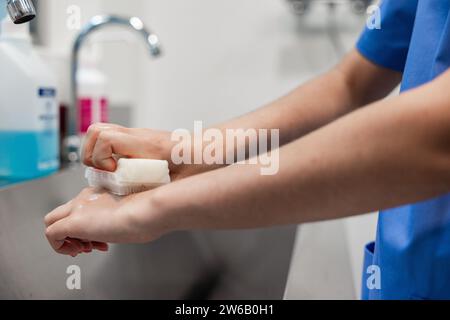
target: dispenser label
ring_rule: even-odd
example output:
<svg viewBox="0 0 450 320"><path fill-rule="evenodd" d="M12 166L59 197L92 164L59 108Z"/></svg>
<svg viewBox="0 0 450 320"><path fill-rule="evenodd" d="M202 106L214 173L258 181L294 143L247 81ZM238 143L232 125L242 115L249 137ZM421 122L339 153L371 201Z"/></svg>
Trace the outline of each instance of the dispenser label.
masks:
<svg viewBox="0 0 450 320"><path fill-rule="evenodd" d="M55 98L56 96L56 89L52 88L39 88L39 96L42 97L50 97Z"/></svg>
<svg viewBox="0 0 450 320"><path fill-rule="evenodd" d="M58 114L56 98L56 89L47 87L47 88L38 88L39 103L38 126L41 131L46 132L54 132L58 127Z"/></svg>
<svg viewBox="0 0 450 320"><path fill-rule="evenodd" d="M57 169L59 165L59 110L56 97L56 89L49 87L38 88L38 132L39 132L37 141L38 145L37 169L41 172L49 172Z"/></svg>

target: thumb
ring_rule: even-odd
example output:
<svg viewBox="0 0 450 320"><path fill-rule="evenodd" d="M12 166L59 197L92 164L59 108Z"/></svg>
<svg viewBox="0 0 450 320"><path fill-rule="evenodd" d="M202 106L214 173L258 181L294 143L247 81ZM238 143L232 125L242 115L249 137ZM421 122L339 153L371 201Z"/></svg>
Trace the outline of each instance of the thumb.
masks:
<svg viewBox="0 0 450 320"><path fill-rule="evenodd" d="M99 169L109 171L115 171L117 166L116 160L114 155L118 155L128 157L139 157L139 155L142 151L143 147L140 142L138 137L119 131L104 131L99 134L92 152L91 159L93 166Z"/></svg>
<svg viewBox="0 0 450 320"><path fill-rule="evenodd" d="M106 131L116 131L127 132L128 129L119 125L103 123L97 123L90 126L85 137L82 148L82 156L84 164L88 166L93 166L92 159L92 155L93 149L100 133Z"/></svg>
<svg viewBox="0 0 450 320"><path fill-rule="evenodd" d="M50 244L53 248L56 251L60 249L64 244L65 240L68 236L66 220L68 218L65 218L58 221L46 228L45 234Z"/></svg>

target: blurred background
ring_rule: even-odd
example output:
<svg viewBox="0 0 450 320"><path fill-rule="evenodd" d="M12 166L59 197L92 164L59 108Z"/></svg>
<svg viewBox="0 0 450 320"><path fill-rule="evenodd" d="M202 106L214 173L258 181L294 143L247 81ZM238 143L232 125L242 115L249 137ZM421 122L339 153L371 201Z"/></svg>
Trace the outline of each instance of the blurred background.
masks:
<svg viewBox="0 0 450 320"><path fill-rule="evenodd" d="M192 129L195 120L201 120L209 126L250 111L275 99L335 64L354 44L368 17L366 10L371 1L353 0L328 1L308 0L191 0L36 0L37 18L30 24L34 48L56 76L59 106L71 107L70 56L74 40L81 28L95 15L108 14L139 18L159 38L162 54L154 60L139 37L123 28L113 27L95 33L87 40L80 55L80 68L93 69L99 74L102 94L108 101L109 121L128 126L172 130L178 128ZM143 246L116 246L108 256L83 257L75 259L54 256L45 242L41 220L46 212L77 193L84 185L81 169L70 168L43 179L11 185L6 183L0 191L0 298L113 298L290 299L358 299L364 243L374 240L375 214L343 220L267 230L182 233L167 236L153 244ZM65 287L66 267L72 264L80 265L84 276L82 291L70 291Z"/></svg>

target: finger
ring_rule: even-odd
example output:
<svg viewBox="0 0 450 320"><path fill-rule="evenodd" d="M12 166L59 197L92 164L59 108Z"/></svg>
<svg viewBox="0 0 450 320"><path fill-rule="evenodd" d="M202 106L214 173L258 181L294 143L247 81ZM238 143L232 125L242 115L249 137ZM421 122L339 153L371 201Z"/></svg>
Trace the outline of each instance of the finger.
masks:
<svg viewBox="0 0 450 320"><path fill-rule="evenodd" d="M75 256L78 254L78 250L77 249L72 243L68 241L64 241L62 246L57 250L56 251L57 253L65 255Z"/></svg>
<svg viewBox="0 0 450 320"><path fill-rule="evenodd" d="M117 164L116 166L116 161L113 156L114 155L113 150L113 143L112 139L115 133L102 133L97 139L93 150L91 159L92 163L95 168L112 172L116 170Z"/></svg>
<svg viewBox="0 0 450 320"><path fill-rule="evenodd" d="M59 250L64 244L69 235L68 234L68 229L67 222L68 218L64 218L64 219L59 220L48 227L47 226L45 234L50 244L55 251Z"/></svg>
<svg viewBox="0 0 450 320"><path fill-rule="evenodd" d="M88 129L86 136L82 149L82 155L83 163L88 166L94 166L92 159L92 155L95 144L98 137L101 132L107 130L118 130L123 131L127 128L114 124L100 123L92 124Z"/></svg>
<svg viewBox="0 0 450 320"><path fill-rule="evenodd" d="M116 167L116 159L112 156L117 155L132 157L139 157L140 153L143 153L142 143L140 144L138 138L123 132L109 130L111 131L102 131L98 136L91 156L94 167L102 170L111 171L115 171Z"/></svg>
<svg viewBox="0 0 450 320"><path fill-rule="evenodd" d="M71 220L69 218L65 218L58 221L53 224L46 229L46 236L49 242L53 249L57 252L67 243L69 243L71 247L71 252L76 255L83 252L85 249L85 247L81 240L80 240L74 236L69 236L73 233L72 230Z"/></svg>
<svg viewBox="0 0 450 320"><path fill-rule="evenodd" d="M79 254L83 253L84 251L84 245L82 241L78 239L71 238L67 238L66 241L70 243L73 247L73 250L71 256L74 257L75 257Z"/></svg>
<svg viewBox="0 0 450 320"><path fill-rule="evenodd" d="M92 241L93 249L100 251L104 251L105 252L109 250L109 247L107 243L93 241L93 243Z"/></svg>
<svg viewBox="0 0 450 320"><path fill-rule="evenodd" d="M66 217L70 214L71 210L71 205L72 201L69 201L69 202L63 205L58 207L49 213L45 216L44 220L46 227L48 227L57 221L62 219Z"/></svg>
<svg viewBox="0 0 450 320"><path fill-rule="evenodd" d="M84 245L81 240L73 238L66 238L66 241L71 243L77 251L77 254L83 252L84 250Z"/></svg>
<svg viewBox="0 0 450 320"><path fill-rule="evenodd" d="M92 252L93 248L93 246L91 242L89 241L83 241L81 242L83 246L83 252L86 253Z"/></svg>
<svg viewBox="0 0 450 320"><path fill-rule="evenodd" d="M82 159L84 164L88 166L93 166L92 160L91 160L93 148L94 148L97 138L101 131L103 127L102 124L93 124L88 128L82 149Z"/></svg>

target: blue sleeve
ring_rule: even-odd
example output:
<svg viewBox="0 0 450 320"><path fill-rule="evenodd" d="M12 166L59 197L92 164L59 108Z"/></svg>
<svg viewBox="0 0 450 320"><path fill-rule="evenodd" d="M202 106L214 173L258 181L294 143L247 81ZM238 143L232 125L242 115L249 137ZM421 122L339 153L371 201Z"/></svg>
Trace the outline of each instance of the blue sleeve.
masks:
<svg viewBox="0 0 450 320"><path fill-rule="evenodd" d="M363 32L356 46L359 52L369 60L378 65L401 72L404 70L414 25L418 2L418 0L383 0L380 9L381 29L370 29L367 27Z"/></svg>

